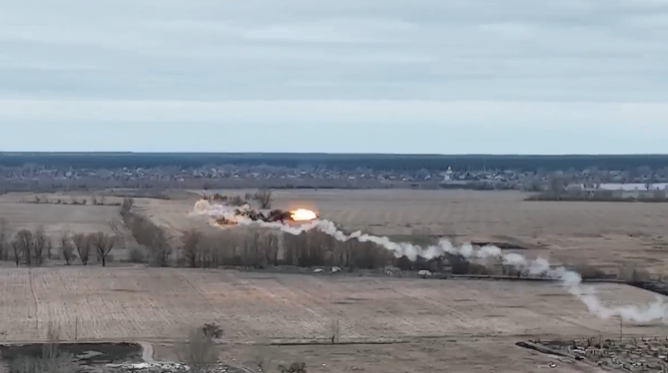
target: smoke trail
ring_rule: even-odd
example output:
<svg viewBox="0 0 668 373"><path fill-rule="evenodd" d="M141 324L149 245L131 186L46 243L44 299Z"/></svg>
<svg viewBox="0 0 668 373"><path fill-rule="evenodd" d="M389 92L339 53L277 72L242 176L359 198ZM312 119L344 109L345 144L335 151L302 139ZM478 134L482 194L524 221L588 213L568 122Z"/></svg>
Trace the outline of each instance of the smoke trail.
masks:
<svg viewBox="0 0 668 373"><path fill-rule="evenodd" d="M348 234L339 230L333 222L326 220L315 220L295 227L285 225L279 222L272 222L254 221L245 217L236 215L234 210L227 206L212 204L204 200L199 200L190 216L224 217L241 225L257 225L263 227L277 229L290 234L297 235L309 230L316 229L340 241L345 241L353 239L363 242L373 242L389 250L397 257L405 256L413 262L419 257L427 260L437 258L445 254L459 255L468 261L489 258L500 260L504 264L536 276L545 276L556 280L571 294L578 298L587 308L589 312L604 320L616 316L628 321L645 322L660 320L668 323L668 306L664 303L662 298L657 296L656 301L644 306L631 305L612 307L606 307L596 295L593 287L583 285L581 276L577 272L561 267L552 268L547 260L540 257L532 260L515 253L503 253L501 249L495 246L488 245L476 250L469 243L457 248L448 240L443 238L435 245L423 247L409 243L391 241L388 237L371 235L358 231ZM216 221L211 221L214 226Z"/></svg>

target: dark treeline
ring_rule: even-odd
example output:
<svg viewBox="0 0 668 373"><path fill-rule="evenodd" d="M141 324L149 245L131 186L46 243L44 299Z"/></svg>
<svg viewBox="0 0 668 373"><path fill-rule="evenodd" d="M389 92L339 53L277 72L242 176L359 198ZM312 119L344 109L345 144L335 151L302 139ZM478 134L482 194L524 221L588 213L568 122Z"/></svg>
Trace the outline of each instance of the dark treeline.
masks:
<svg viewBox="0 0 668 373"><path fill-rule="evenodd" d="M423 168L429 170L444 170L450 167L456 170L507 169L527 171L543 170L548 171L573 169L578 170L595 167L602 170L634 169L645 166L655 169L668 167L668 155L561 155L557 156L535 155L414 155L380 154L264 153L0 153L0 166L19 167L29 163L49 167L96 168L147 168L167 166L198 167L210 164L230 164L240 166L257 166L261 165L291 167L316 166L342 170L351 170L357 168L368 168L376 170L415 170Z"/></svg>

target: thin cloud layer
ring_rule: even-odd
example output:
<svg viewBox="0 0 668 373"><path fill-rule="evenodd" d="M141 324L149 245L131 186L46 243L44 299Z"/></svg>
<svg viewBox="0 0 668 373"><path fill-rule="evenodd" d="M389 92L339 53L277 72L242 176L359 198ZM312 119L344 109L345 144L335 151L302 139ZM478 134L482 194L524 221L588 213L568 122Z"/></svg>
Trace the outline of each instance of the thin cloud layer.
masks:
<svg viewBox="0 0 668 373"><path fill-rule="evenodd" d="M372 131L369 126L407 126L437 137L467 138L458 128L504 128L521 136L529 127L567 128L575 134L608 132L623 139L646 130L648 139L668 139L668 126L662 124L668 110L668 0L564 0L544 3L531 0L474 0L459 2L432 0L249 1L121 0L110 2L29 0L4 4L0 17L0 122L32 128L86 124L95 128L121 123L187 125L189 129L217 124L294 128L297 132L301 126L354 126L360 131ZM606 152L657 152L662 150L624 143L605 146ZM401 138L389 136L384 145L371 145L369 151L390 151L411 136L408 130ZM24 141L17 134L11 146L52 149L66 146ZM522 153L521 145L539 139L516 140L496 151ZM435 143L428 150L416 144L405 152L453 152ZM182 135L164 134L164 151L176 146ZM465 152L485 152L478 139L461 145ZM556 153L589 152L585 143L579 148L566 144ZM324 140L330 151L353 151L346 143L334 145ZM194 142L182 150L198 150Z"/></svg>

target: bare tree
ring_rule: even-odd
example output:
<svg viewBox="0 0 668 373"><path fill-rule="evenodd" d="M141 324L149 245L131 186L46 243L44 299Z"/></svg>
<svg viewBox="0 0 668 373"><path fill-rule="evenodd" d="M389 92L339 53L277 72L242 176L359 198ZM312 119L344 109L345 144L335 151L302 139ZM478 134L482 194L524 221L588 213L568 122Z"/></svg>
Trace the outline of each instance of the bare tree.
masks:
<svg viewBox="0 0 668 373"><path fill-rule="evenodd" d="M260 208L263 209L270 209L272 205L273 198L272 193L269 189L260 189L253 195L253 199L257 202L258 202Z"/></svg>
<svg viewBox="0 0 668 373"><path fill-rule="evenodd" d="M120 210L120 214L123 219L126 223L127 225L127 219L129 219L131 210L134 205L134 199L130 198L124 198L121 205Z"/></svg>
<svg viewBox="0 0 668 373"><path fill-rule="evenodd" d="M129 220L129 226L133 236L138 243L142 245L149 246L152 244L155 233L159 228L149 219L143 216L137 215L133 215Z"/></svg>
<svg viewBox="0 0 668 373"><path fill-rule="evenodd" d="M120 248L127 248L127 240L126 242L127 232L123 222L120 218L115 218L109 222L109 226L116 238L116 246Z"/></svg>
<svg viewBox="0 0 668 373"><path fill-rule="evenodd" d="M47 342L43 346L43 353L44 357L50 356L54 356L57 352L60 342L60 328L50 321L47 326Z"/></svg>
<svg viewBox="0 0 668 373"><path fill-rule="evenodd" d="M89 259L90 249L90 244L86 235L80 233L72 236L72 241L79 255L81 261L84 266L88 263Z"/></svg>
<svg viewBox="0 0 668 373"><path fill-rule="evenodd" d="M170 256L172 249L169 243L165 230L161 228L157 228L154 234L153 240L151 244L151 252L150 265L160 267L167 267L169 263Z"/></svg>
<svg viewBox="0 0 668 373"><path fill-rule="evenodd" d="M11 245L12 246L14 253L14 260L17 267L19 267L23 251L22 249L20 240L16 237L12 240Z"/></svg>
<svg viewBox="0 0 668 373"><path fill-rule="evenodd" d="M52 255L53 243L54 242L50 239L52 238L48 238L46 242L46 249L48 258L50 259Z"/></svg>
<svg viewBox="0 0 668 373"><path fill-rule="evenodd" d="M71 265L71 263L74 257L74 248L72 243L68 232L67 231L62 234L60 241L60 246L61 244L60 250L67 265Z"/></svg>
<svg viewBox="0 0 668 373"><path fill-rule="evenodd" d="M254 350L252 356L252 361L257 368L257 372L262 372L267 371L267 367L271 364L272 360L270 352L269 354L267 348L272 342L269 340L263 340L265 339L255 342Z"/></svg>
<svg viewBox="0 0 668 373"><path fill-rule="evenodd" d="M109 226L113 233L117 236L123 236L123 225L122 221L118 218L115 218L109 222Z"/></svg>
<svg viewBox="0 0 668 373"><path fill-rule="evenodd" d="M241 265L248 268L263 268L266 264L268 251L264 245L265 242L259 229L249 229L245 236L243 238L241 245Z"/></svg>
<svg viewBox="0 0 668 373"><path fill-rule="evenodd" d="M32 232L25 229L23 229L17 232L14 239L20 253L19 258L21 257L25 258L27 266L32 266L32 261L34 242L34 236Z"/></svg>
<svg viewBox="0 0 668 373"><path fill-rule="evenodd" d="M201 247L201 243L203 236L199 230L193 228L189 230L184 232L182 237L183 241L182 249L184 258L187 266L193 268L197 267Z"/></svg>
<svg viewBox="0 0 668 373"><path fill-rule="evenodd" d="M214 341L211 337L206 335L201 328L194 328L189 334L187 342L180 346L179 350L176 351L178 358L190 368L189 371L193 373L200 373L209 371L211 367L217 360Z"/></svg>
<svg viewBox="0 0 668 373"><path fill-rule="evenodd" d="M34 263L36 266L40 266L43 264L44 256L44 250L50 251L51 247L51 240L46 234L43 226L39 226L35 231L34 236L34 242L33 246L34 256Z"/></svg>
<svg viewBox="0 0 668 373"><path fill-rule="evenodd" d="M336 320L332 320L331 329L331 342L332 344L339 343L340 339L340 328L339 321L337 318Z"/></svg>
<svg viewBox="0 0 668 373"><path fill-rule="evenodd" d="M264 236L262 243L265 251L265 256L268 264L275 266L279 264L278 261L278 256L280 249L280 240L278 235L273 232L267 232Z"/></svg>
<svg viewBox="0 0 668 373"><path fill-rule="evenodd" d="M566 182L564 178L560 175L550 175L549 180L548 191L552 197L557 198L561 197L563 193L566 189Z"/></svg>
<svg viewBox="0 0 668 373"><path fill-rule="evenodd" d="M9 244L8 239L9 239L10 229L8 221L4 218L0 218L0 260L7 260L8 256L8 248Z"/></svg>
<svg viewBox="0 0 668 373"><path fill-rule="evenodd" d="M91 233L87 238L87 240L92 247L95 248L98 257L102 262L102 267L106 266L106 261L108 256L110 252L113 248L116 240L115 237L100 231L100 232Z"/></svg>

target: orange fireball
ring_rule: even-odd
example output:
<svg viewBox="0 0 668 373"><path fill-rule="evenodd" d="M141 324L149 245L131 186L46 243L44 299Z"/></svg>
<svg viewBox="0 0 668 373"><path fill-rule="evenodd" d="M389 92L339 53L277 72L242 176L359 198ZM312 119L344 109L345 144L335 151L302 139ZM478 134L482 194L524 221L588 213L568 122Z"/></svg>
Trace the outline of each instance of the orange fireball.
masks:
<svg viewBox="0 0 668 373"><path fill-rule="evenodd" d="M294 210L290 211L290 215L293 221L307 221L316 219L318 217L316 212L306 209L301 208Z"/></svg>

